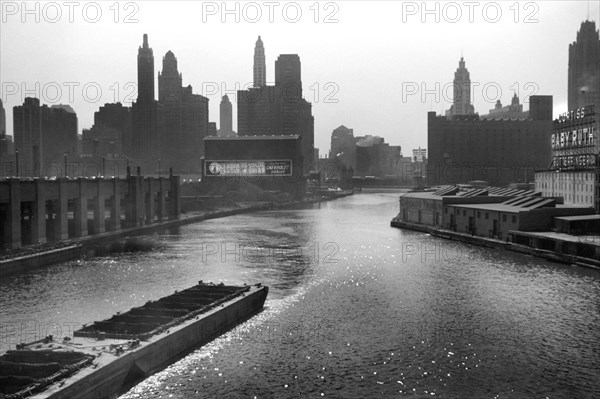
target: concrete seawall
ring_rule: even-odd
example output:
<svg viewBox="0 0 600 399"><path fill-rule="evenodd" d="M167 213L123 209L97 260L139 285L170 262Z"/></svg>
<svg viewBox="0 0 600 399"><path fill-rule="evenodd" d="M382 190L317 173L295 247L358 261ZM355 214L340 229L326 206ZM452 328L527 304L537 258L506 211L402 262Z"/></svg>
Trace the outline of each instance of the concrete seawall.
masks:
<svg viewBox="0 0 600 399"><path fill-rule="evenodd" d="M567 254L561 254L556 252L538 249L510 242L501 241L496 239L470 235L425 225L401 221L395 218L390 223L391 227L406 229L423 232L442 238L464 242L469 244L492 248L501 248L510 251L538 257L555 262L580 266L600 271L600 261Z"/></svg>
<svg viewBox="0 0 600 399"><path fill-rule="evenodd" d="M269 202L245 205L238 208L208 211L199 214L183 215L179 218L138 227L130 228L69 240L62 247L36 251L30 254L8 258L0 261L0 278L33 270L56 263L70 260L89 255L94 256L98 246L105 245L119 239L146 234L161 230L199 222L205 220L230 216L239 214L276 209L292 209L317 203L336 199L348 195L347 193L332 198L324 199L315 199L285 203L273 203Z"/></svg>

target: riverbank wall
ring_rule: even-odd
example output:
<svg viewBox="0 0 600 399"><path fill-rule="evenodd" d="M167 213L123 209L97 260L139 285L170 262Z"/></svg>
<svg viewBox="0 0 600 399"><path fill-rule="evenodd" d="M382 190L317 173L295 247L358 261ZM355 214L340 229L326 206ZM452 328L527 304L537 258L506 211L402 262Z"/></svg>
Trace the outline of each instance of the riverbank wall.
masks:
<svg viewBox="0 0 600 399"><path fill-rule="evenodd" d="M600 260L592 259L573 255L557 253L558 252L535 248L511 242L490 238L470 235L453 231L420 224L407 222L395 218L390 223L391 227L399 228L428 233L434 236L446 239L458 241L474 245L490 248L497 248L533 256L560 263L574 265L594 269L600 271Z"/></svg>
<svg viewBox="0 0 600 399"><path fill-rule="evenodd" d="M241 214L268 210L291 209L307 206L340 198L352 194L352 192L344 192L327 198L319 198L281 203L268 202L239 204L237 208L213 210L188 214L183 214L177 219L153 223L148 225L107 232L100 234L67 240L50 244L46 247L34 248L29 253L0 260L0 278L33 270L56 263L75 259L85 256L98 256L98 248L117 240L129 237L147 234L162 230L199 222L210 219L219 218Z"/></svg>

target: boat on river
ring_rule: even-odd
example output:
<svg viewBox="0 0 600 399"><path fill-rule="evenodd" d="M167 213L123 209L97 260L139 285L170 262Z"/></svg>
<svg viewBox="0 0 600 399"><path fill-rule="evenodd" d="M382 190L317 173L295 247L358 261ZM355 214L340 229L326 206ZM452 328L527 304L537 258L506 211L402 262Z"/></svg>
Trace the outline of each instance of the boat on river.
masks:
<svg viewBox="0 0 600 399"><path fill-rule="evenodd" d="M74 332L73 338L67 337L57 340L52 335L31 343L18 344L16 350L9 350L0 357L0 399L31 398L113 398L153 373L159 371L253 315L262 309L268 293L268 287L258 284L250 286L227 286L201 282L195 286L115 315L109 319L95 322Z"/></svg>

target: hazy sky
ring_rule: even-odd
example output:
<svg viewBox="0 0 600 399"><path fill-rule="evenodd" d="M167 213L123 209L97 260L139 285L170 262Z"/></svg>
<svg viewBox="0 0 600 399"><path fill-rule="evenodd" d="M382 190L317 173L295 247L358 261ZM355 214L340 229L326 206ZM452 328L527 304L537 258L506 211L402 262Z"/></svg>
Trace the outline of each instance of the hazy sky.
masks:
<svg viewBox="0 0 600 399"><path fill-rule="evenodd" d="M568 45L575 40L581 22L588 18L597 22L600 18L600 1L397 2L391 1L307 1L291 2L281 1L233 2L169 1L29 2L25 10L22 1L1 1L0 36L0 94L7 113L7 133L12 134L12 107L22 103L25 96L36 96L45 104L70 104L78 114L80 131L93 125L93 114L103 103L119 101L129 104L135 97L137 51L146 32L155 57L155 72L162 70L162 58L168 50L174 51L185 85L192 84L194 92L210 98L210 120L219 123L219 101L227 93L234 104L234 127L237 131L235 90L251 84L255 41L260 34L265 46L268 82L274 81L274 62L279 54L298 53L301 59L304 97L312 103L315 120L315 143L322 155L328 152L332 130L342 124L354 129L355 135L381 135L390 143L402 146L405 156L414 148L427 146L426 111L442 112L450 106L454 73L462 53L474 84L472 98L477 113L484 114L500 99L507 106L515 89L522 100L532 94L553 94L555 116L566 111L567 93Z"/></svg>

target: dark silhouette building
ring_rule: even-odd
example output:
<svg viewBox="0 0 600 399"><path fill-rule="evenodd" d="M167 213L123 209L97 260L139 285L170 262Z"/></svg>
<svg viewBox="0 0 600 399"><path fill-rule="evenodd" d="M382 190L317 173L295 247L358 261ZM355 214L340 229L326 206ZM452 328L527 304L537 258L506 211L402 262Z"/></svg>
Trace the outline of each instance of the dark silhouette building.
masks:
<svg viewBox="0 0 600 399"><path fill-rule="evenodd" d="M2 137L2 138L6 136L6 117L5 110L3 106L2 100L0 100L0 137Z"/></svg>
<svg viewBox="0 0 600 399"><path fill-rule="evenodd" d="M599 33L593 21L584 21L581 25L580 29L577 33L577 40L569 45L568 93L568 109L569 111L584 107L588 105L596 105L596 109L600 108L600 42Z"/></svg>
<svg viewBox="0 0 600 399"><path fill-rule="evenodd" d="M220 104L220 128L218 132L218 137L229 137L236 136L232 126L232 105L227 95L224 95Z"/></svg>
<svg viewBox="0 0 600 399"><path fill-rule="evenodd" d="M356 141L353 133L353 129L348 128L342 125L332 131L331 140L329 158L338 162L339 162L340 166L356 168Z"/></svg>
<svg viewBox="0 0 600 399"><path fill-rule="evenodd" d="M238 91L237 95L238 107L238 136L264 135L296 135L301 136L304 171L306 175L311 170L314 151L314 119L312 115L312 105L302 98L300 59L296 54L280 55L275 64L275 86L260 86L251 88L247 90Z"/></svg>
<svg viewBox="0 0 600 399"><path fill-rule="evenodd" d="M260 35L256 41L254 54L253 75L253 87L261 87L266 85L266 70L265 53L263 44Z"/></svg>
<svg viewBox="0 0 600 399"><path fill-rule="evenodd" d="M13 107L13 124L15 144L15 150L19 152L19 168L22 176L40 176L42 165L42 110L39 99L35 98L27 97L22 105Z"/></svg>
<svg viewBox="0 0 600 399"><path fill-rule="evenodd" d="M0 156L3 161L7 159L9 153L8 149L9 143L8 145L9 140L6 134L6 119L5 112L2 101L0 99Z"/></svg>
<svg viewBox="0 0 600 399"><path fill-rule="evenodd" d="M550 142L552 131L552 120L551 116L552 102L545 96L530 96L530 117L546 116L546 118L519 120L481 120L478 115L456 115L451 118L436 116L435 112L428 112L428 147L429 155L427 171L427 184L432 185L465 183L475 180L484 180L493 185L503 185L513 182L528 182L533 180L535 170L546 169L551 161L552 153ZM537 109L541 107L549 109Z"/></svg>
<svg viewBox="0 0 600 399"><path fill-rule="evenodd" d="M153 50L149 47L147 34L143 34L143 45L139 47L137 60L138 66L138 96L137 101L132 104L132 126L131 155L133 159L141 168L144 174L153 174L156 170L160 156L160 138L164 131L165 126L164 115L164 107L155 100L154 87L154 61Z"/></svg>
<svg viewBox="0 0 600 399"><path fill-rule="evenodd" d="M78 119L74 110L68 105L57 104L50 107L42 106L42 122L43 160L44 164L53 163L63 163L64 156L66 153L68 157L72 158L78 155L77 150Z"/></svg>
<svg viewBox="0 0 600 399"><path fill-rule="evenodd" d="M219 137L213 137L205 139L206 153L203 170L203 183L210 186L233 189L236 183L242 191L247 183L272 192L280 191L295 199L303 198L306 186L303 174L303 168L304 157L302 153L301 138L296 135L279 135L275 136L246 136L225 138ZM237 201L244 197L244 192L232 193L241 196Z"/></svg>
<svg viewBox="0 0 600 399"><path fill-rule="evenodd" d="M107 103L94 113L94 124L91 129L84 129L82 136L82 153L87 156L100 157L104 156L113 157L122 157L132 153L132 121L131 108L124 106L120 103Z"/></svg>
<svg viewBox="0 0 600 399"><path fill-rule="evenodd" d="M474 108L471 102L471 85L470 74L465 66L465 62L462 56L459 62L459 66L455 72L453 83L453 104L450 109L446 113L447 118L456 115L470 115L474 114Z"/></svg>
<svg viewBox="0 0 600 399"><path fill-rule="evenodd" d="M55 105L51 107L40 105L39 99L27 97L22 106L14 106L13 111L13 119L15 138L15 150L19 151L19 164L20 176L54 176L63 174L62 167L65 154L71 158L77 156L77 115L69 105Z"/></svg>
<svg viewBox="0 0 600 399"><path fill-rule="evenodd" d="M160 138L160 150L158 155L161 160L161 164L173 168L174 173L200 173L201 159L204 153L203 139L208 136L209 127L208 98L192 93L192 86L182 87L182 76L177 67L177 60L172 52L168 51L163 59L163 69L158 75L159 97L159 103L164 108L165 132Z"/></svg>
<svg viewBox="0 0 600 399"><path fill-rule="evenodd" d="M209 122L208 127L207 137L216 137L218 136L218 132L216 122Z"/></svg>
<svg viewBox="0 0 600 399"><path fill-rule="evenodd" d="M379 177L395 175L399 177L402 173L402 165L403 159L400 146L390 146L382 137L367 136L358 139L356 146L356 163L355 174L358 176L372 176ZM407 162L411 162L408 158Z"/></svg>

